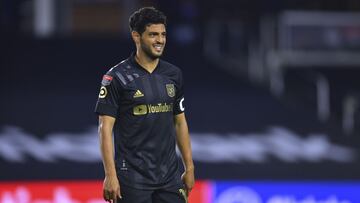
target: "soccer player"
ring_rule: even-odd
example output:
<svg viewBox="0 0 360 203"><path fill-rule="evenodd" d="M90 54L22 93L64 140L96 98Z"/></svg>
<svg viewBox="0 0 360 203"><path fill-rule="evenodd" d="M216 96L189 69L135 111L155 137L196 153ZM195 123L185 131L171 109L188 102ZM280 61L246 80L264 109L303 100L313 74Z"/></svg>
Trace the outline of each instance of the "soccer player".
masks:
<svg viewBox="0 0 360 203"><path fill-rule="evenodd" d="M174 203L187 202L187 197L194 185L194 170L189 133L185 116L183 81L181 70L172 64L160 59L166 43L166 16L160 11L152 7L144 7L133 13L130 17L129 22L132 38L136 46L136 52L129 57L112 68L103 76L98 100L96 104L95 112L99 115L99 127L100 145L105 174L103 186L103 195L105 200L110 202L131 203ZM176 153L176 143L181 153L185 171L181 174L179 170L179 164ZM114 142L111 140L114 133Z"/></svg>

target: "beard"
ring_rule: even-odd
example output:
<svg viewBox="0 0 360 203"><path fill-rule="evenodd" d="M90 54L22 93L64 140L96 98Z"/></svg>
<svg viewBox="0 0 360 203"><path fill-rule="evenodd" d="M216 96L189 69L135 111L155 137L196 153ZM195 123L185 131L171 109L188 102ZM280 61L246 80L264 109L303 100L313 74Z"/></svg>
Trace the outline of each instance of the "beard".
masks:
<svg viewBox="0 0 360 203"><path fill-rule="evenodd" d="M151 51L151 46L150 46L146 44L140 39L140 46L143 51L147 56L153 60L160 58L162 54L162 52L157 54L158 53L153 53L152 49Z"/></svg>

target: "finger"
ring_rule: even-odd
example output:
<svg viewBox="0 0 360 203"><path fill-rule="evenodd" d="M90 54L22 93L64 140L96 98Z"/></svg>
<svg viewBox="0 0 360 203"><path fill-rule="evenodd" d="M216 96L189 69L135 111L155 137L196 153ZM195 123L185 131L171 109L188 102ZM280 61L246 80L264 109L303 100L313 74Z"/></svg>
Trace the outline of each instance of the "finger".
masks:
<svg viewBox="0 0 360 203"><path fill-rule="evenodd" d="M113 192L110 191L106 191L105 195L107 203L108 202L112 202L113 198Z"/></svg>
<svg viewBox="0 0 360 203"><path fill-rule="evenodd" d="M117 202L117 192L115 191L111 193L111 198L113 201L115 203Z"/></svg>
<svg viewBox="0 0 360 203"><path fill-rule="evenodd" d="M120 187L119 188L117 191L117 197L120 199L122 199Z"/></svg>
<svg viewBox="0 0 360 203"><path fill-rule="evenodd" d="M108 192L105 190L103 190L103 197L105 201L109 201L109 199Z"/></svg>

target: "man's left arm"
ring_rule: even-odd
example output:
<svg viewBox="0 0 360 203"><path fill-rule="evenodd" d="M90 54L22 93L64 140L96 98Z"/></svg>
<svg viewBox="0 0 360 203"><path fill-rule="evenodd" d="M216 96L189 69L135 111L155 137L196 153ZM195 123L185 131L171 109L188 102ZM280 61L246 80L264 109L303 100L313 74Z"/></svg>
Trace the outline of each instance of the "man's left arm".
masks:
<svg viewBox="0 0 360 203"><path fill-rule="evenodd" d="M193 187L195 182L194 173L194 166L192 156L190 137L189 135L188 128L185 116L185 113L182 113L175 115L175 123L176 135L177 145L181 153L185 171L182 175L182 180L185 185L188 194L190 193Z"/></svg>

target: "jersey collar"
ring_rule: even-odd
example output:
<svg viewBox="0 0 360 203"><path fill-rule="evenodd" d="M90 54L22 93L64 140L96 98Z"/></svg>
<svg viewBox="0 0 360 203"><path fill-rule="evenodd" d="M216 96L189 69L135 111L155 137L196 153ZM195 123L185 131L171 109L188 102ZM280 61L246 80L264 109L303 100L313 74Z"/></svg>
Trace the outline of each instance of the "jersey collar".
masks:
<svg viewBox="0 0 360 203"><path fill-rule="evenodd" d="M129 58L130 58L131 63L134 64L135 67L148 74L153 74L159 71L160 67L161 67L160 62L161 64L161 58L159 61L157 65L153 71L152 73L151 73L143 67L136 61L135 56L136 53L134 52L132 52Z"/></svg>

